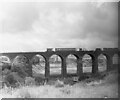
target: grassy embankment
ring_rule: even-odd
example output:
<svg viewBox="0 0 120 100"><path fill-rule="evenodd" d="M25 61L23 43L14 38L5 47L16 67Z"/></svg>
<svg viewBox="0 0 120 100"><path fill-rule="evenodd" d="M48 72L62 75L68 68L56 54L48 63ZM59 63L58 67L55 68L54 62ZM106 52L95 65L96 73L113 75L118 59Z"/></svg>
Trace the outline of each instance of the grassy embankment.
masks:
<svg viewBox="0 0 120 100"><path fill-rule="evenodd" d="M47 84L39 86L21 86L17 88L13 89L13 88L4 87L4 88L0 90L0 98L117 98L118 96L118 76L117 71L112 71L110 72L105 72L101 73L98 77L92 77L87 79L83 81L76 82L75 84L71 85L69 84L74 81L72 81L72 80L68 78L69 79L61 80L52 80L47 83ZM106 77L101 77L104 76Z"/></svg>

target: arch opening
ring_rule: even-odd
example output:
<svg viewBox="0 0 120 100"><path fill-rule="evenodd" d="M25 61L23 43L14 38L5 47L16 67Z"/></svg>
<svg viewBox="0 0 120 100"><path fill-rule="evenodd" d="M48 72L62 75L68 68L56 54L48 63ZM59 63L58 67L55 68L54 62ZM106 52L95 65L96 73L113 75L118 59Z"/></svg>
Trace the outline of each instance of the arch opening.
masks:
<svg viewBox="0 0 120 100"><path fill-rule="evenodd" d="M68 74L76 74L77 72L77 57L74 55L73 54L69 54L66 59L67 73Z"/></svg>
<svg viewBox="0 0 120 100"><path fill-rule="evenodd" d="M49 58L50 71L50 75L57 75L61 74L61 71L62 67L61 69L62 65L62 60L60 56L55 54L53 55Z"/></svg>
<svg viewBox="0 0 120 100"><path fill-rule="evenodd" d="M85 54L82 59L82 63L83 73L92 73L92 56L88 54Z"/></svg>
<svg viewBox="0 0 120 100"><path fill-rule="evenodd" d="M0 56L0 76L2 76L2 73L5 69L10 70L11 68L11 61L9 57L5 56Z"/></svg>
<svg viewBox="0 0 120 100"><path fill-rule="evenodd" d="M13 60L13 63L11 63L15 65L16 63L18 66L22 64L29 64L29 60L26 56L22 55L20 55L16 56Z"/></svg>
<svg viewBox="0 0 120 100"><path fill-rule="evenodd" d="M0 56L0 63L11 63L10 58L6 56Z"/></svg>
<svg viewBox="0 0 120 100"><path fill-rule="evenodd" d="M36 55L32 58L32 75L35 76L39 76L44 77L45 75L45 58L41 55L38 54Z"/></svg>
<svg viewBox="0 0 120 100"><path fill-rule="evenodd" d="M98 57L98 72L102 72L107 70L107 58L104 54L100 54Z"/></svg>
<svg viewBox="0 0 120 100"><path fill-rule="evenodd" d="M20 55L16 56L13 60L12 64L11 69L13 72L17 72L22 76L24 77L27 76L31 75L31 72L33 71L31 71L29 59L24 55Z"/></svg>

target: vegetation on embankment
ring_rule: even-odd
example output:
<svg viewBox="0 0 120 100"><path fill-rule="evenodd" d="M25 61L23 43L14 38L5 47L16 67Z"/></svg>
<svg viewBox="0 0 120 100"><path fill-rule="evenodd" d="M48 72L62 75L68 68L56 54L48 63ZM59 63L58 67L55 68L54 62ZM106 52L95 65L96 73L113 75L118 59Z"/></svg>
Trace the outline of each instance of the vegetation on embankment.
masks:
<svg viewBox="0 0 120 100"><path fill-rule="evenodd" d="M93 76L82 81L79 81L74 84L70 85L72 84L69 83L74 82L69 78L62 80L52 80L47 83L48 84L38 86L34 85L26 86L20 86L16 88L4 87L4 88L0 90L0 98L117 98L118 96L118 77L117 70L113 70L115 71L105 72L104 72L98 75L94 76Z"/></svg>

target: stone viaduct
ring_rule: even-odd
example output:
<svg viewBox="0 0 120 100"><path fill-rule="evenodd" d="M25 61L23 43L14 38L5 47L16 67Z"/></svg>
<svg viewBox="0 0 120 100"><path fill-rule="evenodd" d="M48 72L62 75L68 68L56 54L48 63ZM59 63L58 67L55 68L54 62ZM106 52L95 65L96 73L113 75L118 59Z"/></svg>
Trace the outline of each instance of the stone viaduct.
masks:
<svg viewBox="0 0 120 100"><path fill-rule="evenodd" d="M50 77L50 68L49 59L53 54L57 55L61 58L62 62L61 71L61 76L63 77L67 77L66 64L66 60L67 56L71 54L75 56L77 59L77 71L76 75L79 76L83 73L82 68L82 59L85 54L87 54L91 56L92 60L92 72L93 74L98 72L98 56L101 54L105 55L107 59L107 70L110 70L112 67L113 66L112 59L114 55L114 54L118 54L119 58L120 57L119 50L116 48L107 48L99 49L101 48L96 48L96 50L88 50L90 51L80 49L78 50L74 50L67 48L68 49L64 49L60 48L62 49L55 49L55 51L54 51L51 49L47 49L47 51L43 52L14 52L0 53L0 56L7 56L10 60L12 62L16 56L22 55L26 57L28 59L29 59L30 66L29 67L29 72L28 72L31 77L32 75L32 65L31 60L34 56L39 54L40 55L44 57L45 61L45 77L48 78Z"/></svg>

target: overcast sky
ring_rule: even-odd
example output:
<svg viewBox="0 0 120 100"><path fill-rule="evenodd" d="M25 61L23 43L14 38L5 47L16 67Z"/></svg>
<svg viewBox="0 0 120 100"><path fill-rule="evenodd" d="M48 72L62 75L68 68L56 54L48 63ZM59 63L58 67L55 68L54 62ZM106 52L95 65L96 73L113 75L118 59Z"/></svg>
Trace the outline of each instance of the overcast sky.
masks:
<svg viewBox="0 0 120 100"><path fill-rule="evenodd" d="M53 47L54 48L60 47L69 48L82 48L93 49L98 47L102 48L107 47L117 47L118 45L118 34L117 30L118 26L117 3L97 2L85 2L87 3L79 2L48 2L3 2L1 3L0 4L0 52L9 51L38 51Z"/></svg>

